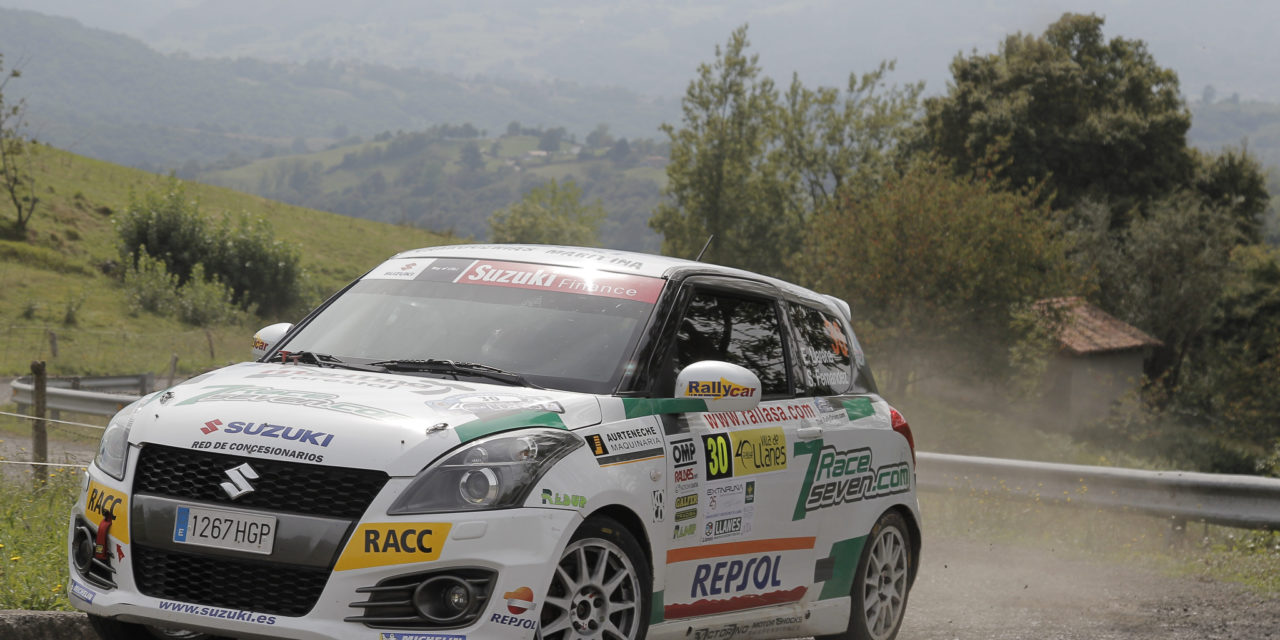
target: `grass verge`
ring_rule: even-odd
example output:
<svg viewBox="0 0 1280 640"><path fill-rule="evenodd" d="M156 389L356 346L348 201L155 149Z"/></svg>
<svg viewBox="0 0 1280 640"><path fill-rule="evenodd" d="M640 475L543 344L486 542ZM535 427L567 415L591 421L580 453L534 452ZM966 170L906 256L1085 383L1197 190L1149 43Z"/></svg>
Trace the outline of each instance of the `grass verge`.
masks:
<svg viewBox="0 0 1280 640"><path fill-rule="evenodd" d="M1255 531L1195 523L1179 527L1173 521L1152 516L1028 498L1011 499L985 491L954 490L921 492L920 502L927 535L944 535L1076 554L1081 557L1118 564L1134 564L1172 575L1242 583L1264 595L1280 594L1280 532Z"/></svg>

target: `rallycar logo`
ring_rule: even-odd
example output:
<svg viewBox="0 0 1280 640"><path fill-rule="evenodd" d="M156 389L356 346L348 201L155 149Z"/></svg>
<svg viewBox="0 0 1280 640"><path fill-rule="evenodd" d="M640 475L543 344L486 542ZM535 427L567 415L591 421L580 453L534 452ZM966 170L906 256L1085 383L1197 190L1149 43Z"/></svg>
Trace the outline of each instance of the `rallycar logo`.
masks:
<svg viewBox="0 0 1280 640"><path fill-rule="evenodd" d="M748 386L735 384L723 378L717 381L689 381L687 387L685 396L689 397L718 400L727 397L753 397L757 390Z"/></svg>

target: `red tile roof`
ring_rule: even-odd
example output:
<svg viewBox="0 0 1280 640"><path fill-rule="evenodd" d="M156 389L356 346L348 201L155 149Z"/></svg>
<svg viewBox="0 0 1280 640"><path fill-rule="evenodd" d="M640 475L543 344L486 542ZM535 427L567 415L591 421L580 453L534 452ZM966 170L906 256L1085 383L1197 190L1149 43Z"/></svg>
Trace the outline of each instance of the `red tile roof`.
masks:
<svg viewBox="0 0 1280 640"><path fill-rule="evenodd" d="M1074 355L1080 355L1122 351L1151 346L1160 346L1162 342L1135 327L1118 319L1079 297L1075 296L1040 300L1034 306L1047 315L1060 315L1053 319L1061 322L1057 330L1057 336L1063 349Z"/></svg>

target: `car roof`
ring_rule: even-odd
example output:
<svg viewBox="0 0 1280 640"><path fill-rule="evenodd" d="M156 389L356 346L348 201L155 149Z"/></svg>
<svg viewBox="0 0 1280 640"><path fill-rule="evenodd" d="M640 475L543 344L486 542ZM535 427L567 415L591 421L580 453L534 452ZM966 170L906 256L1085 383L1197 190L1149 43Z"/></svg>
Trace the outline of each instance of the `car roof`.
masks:
<svg viewBox="0 0 1280 640"><path fill-rule="evenodd" d="M742 278L768 283L796 297L814 301L840 309L841 305L832 298L783 280L735 268L683 259L628 251L570 246L533 244L460 244L426 247L402 252L392 258L420 258L443 257L524 262L555 266L583 268L668 279L676 275L709 274Z"/></svg>

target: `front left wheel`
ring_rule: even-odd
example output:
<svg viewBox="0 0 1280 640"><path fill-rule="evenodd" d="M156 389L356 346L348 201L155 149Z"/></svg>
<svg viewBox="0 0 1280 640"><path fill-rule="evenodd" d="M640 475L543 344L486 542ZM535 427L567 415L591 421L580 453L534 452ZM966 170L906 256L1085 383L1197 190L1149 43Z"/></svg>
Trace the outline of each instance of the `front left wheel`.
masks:
<svg viewBox="0 0 1280 640"><path fill-rule="evenodd" d="M102 640L227 640L191 630L173 629L121 622L115 619L89 614L88 618L91 626Z"/></svg>
<svg viewBox="0 0 1280 640"><path fill-rule="evenodd" d="M589 517L573 536L560 558L540 613L540 639L545 640L641 640L647 631L652 579L645 554L632 534L611 518Z"/></svg>

